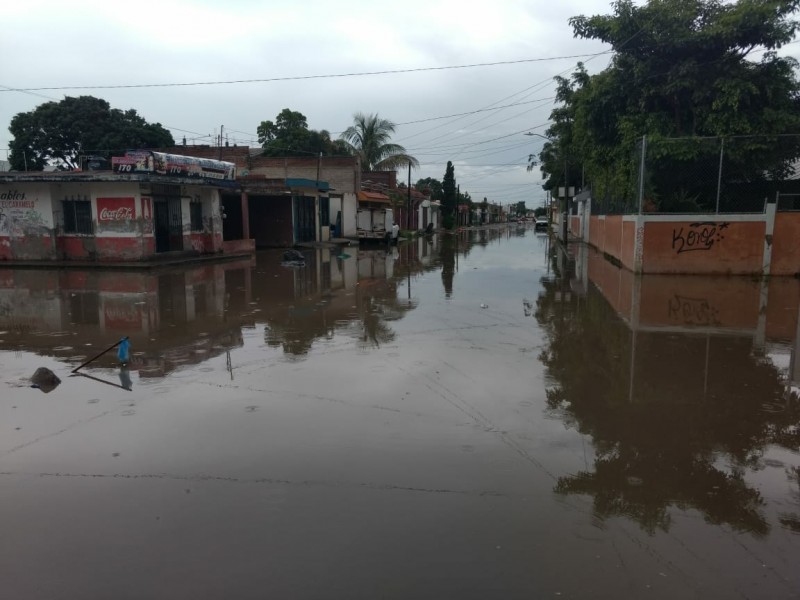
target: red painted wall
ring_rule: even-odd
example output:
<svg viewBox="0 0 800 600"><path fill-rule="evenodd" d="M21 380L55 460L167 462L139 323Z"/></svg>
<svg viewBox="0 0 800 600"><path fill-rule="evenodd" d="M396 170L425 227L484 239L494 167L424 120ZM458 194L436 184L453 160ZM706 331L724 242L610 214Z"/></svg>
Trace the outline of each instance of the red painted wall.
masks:
<svg viewBox="0 0 800 600"><path fill-rule="evenodd" d="M154 252L154 238L128 237L65 236L60 236L56 242L60 258L67 260L106 261L138 261L151 256Z"/></svg>
<svg viewBox="0 0 800 600"><path fill-rule="evenodd" d="M28 234L18 237L0 236L0 260L53 260L57 258L56 251L56 246L54 236L50 235L37 235Z"/></svg>

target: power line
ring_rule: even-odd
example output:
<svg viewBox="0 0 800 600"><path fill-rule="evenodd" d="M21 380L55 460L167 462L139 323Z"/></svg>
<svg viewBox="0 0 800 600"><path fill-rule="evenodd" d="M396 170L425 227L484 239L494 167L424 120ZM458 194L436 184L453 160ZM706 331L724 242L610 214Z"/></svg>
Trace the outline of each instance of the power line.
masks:
<svg viewBox="0 0 800 600"><path fill-rule="evenodd" d="M521 64L591 57L599 55L595 54L586 54L501 61L434 67L427 67L361 72L355 72L336 74L324 74L253 79L188 82L106 85L58 86L51 86L5 89L0 92L16 91L21 92L30 92L64 90L114 89L176 87L222 85L253 83L261 83L336 78L357 77L392 74L449 70ZM613 51L609 50L599 54L606 54Z"/></svg>

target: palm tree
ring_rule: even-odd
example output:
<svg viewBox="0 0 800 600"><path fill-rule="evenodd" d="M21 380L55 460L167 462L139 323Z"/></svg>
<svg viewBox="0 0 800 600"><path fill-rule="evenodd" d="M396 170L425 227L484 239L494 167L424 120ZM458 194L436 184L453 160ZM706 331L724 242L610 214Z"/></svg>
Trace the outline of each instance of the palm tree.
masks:
<svg viewBox="0 0 800 600"><path fill-rule="evenodd" d="M419 162L415 158L407 154L405 148L398 144L390 143L391 134L395 132L395 124L389 120L380 118L377 113L368 115L358 112L353 116L353 124L339 136L349 147L353 154L360 158L362 171L395 170L410 163L414 167L419 167Z"/></svg>

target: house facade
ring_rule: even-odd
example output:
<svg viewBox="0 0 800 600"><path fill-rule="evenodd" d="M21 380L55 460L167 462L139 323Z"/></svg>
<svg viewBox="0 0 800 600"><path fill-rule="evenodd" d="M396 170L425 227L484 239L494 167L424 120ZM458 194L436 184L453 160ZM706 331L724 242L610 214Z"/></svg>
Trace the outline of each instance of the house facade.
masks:
<svg viewBox="0 0 800 600"><path fill-rule="evenodd" d="M151 170L155 164L152 154L147 160L140 156L119 162L123 169L115 171L8 173L0 174L0 261L46 261L67 260L109 262L153 260L167 253L194 255L223 253L222 222L220 208L221 191L233 187L233 164L206 162L206 168L216 167L221 171L207 177L199 174L186 175L195 166L184 165L183 174L175 164L172 175ZM141 164L138 170L133 164L136 159Z"/></svg>
<svg viewBox="0 0 800 600"><path fill-rule="evenodd" d="M257 247L283 247L305 242L324 242L333 238L356 237L357 192L361 190L361 175L360 164L357 157L263 157L261 148L195 146L180 146L163 150L201 158L223 159L236 165L238 187L223 195L223 213L225 217L225 240L253 239Z"/></svg>

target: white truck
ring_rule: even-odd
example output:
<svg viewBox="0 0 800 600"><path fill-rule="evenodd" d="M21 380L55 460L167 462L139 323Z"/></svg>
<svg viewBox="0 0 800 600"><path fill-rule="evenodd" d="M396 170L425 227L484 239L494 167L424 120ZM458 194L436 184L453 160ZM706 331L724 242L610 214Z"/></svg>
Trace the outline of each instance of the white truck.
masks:
<svg viewBox="0 0 800 600"><path fill-rule="evenodd" d="M391 235L393 223L394 225L392 208L358 208L356 218L357 235L360 240L375 240L382 241L387 238L387 234Z"/></svg>

